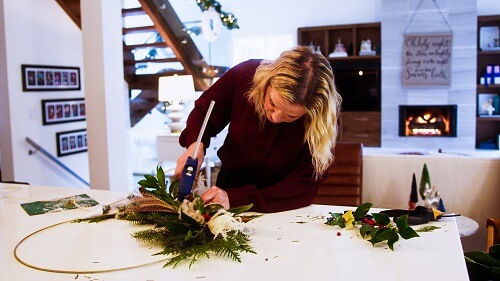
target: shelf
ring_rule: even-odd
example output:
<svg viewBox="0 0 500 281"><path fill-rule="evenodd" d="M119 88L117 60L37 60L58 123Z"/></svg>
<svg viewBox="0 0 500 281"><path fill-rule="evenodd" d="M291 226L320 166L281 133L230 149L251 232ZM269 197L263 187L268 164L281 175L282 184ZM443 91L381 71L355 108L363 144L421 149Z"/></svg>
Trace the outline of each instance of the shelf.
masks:
<svg viewBox="0 0 500 281"><path fill-rule="evenodd" d="M359 56L359 51L361 47L361 42L370 38L372 49L377 52L377 56L380 60L381 33L380 22L376 22L374 23L350 24L343 25L325 26L302 27L298 28L298 44L303 45L307 45L311 44L315 46L319 46L323 55L328 58L328 55L333 52L339 39L344 46L349 56L348 57L330 58L330 60L341 60L366 59L367 56Z"/></svg>
<svg viewBox="0 0 500 281"><path fill-rule="evenodd" d="M493 90L500 91L500 85L498 84L491 84L487 86L481 85L477 85L477 90L479 91L483 90L484 91L489 90Z"/></svg>
<svg viewBox="0 0 500 281"><path fill-rule="evenodd" d="M484 51L481 50L477 52L478 54L478 56L483 56L496 55L500 55L500 50L496 50Z"/></svg>
<svg viewBox="0 0 500 281"><path fill-rule="evenodd" d="M339 57L327 57L329 61L344 61L349 60L347 61L354 60L380 60L381 56L379 55L376 55L372 56L357 56Z"/></svg>
<svg viewBox="0 0 500 281"><path fill-rule="evenodd" d="M487 122L499 122L500 120L500 115L496 117L491 116L493 117L486 116L482 117L484 116L479 116L477 117L477 121L484 122L482 121Z"/></svg>
<svg viewBox="0 0 500 281"><path fill-rule="evenodd" d="M486 143L493 143L498 147L498 141L500 133L500 115L494 116L476 116L476 148L479 148ZM500 60L500 50L477 50L477 83L484 72L487 65L497 65ZM480 28L486 26L500 26L500 15L495 15L491 16L478 16L477 43L478 47L480 44ZM499 94L500 96L500 85L491 84L486 86L479 84L476 87L476 94L484 93Z"/></svg>

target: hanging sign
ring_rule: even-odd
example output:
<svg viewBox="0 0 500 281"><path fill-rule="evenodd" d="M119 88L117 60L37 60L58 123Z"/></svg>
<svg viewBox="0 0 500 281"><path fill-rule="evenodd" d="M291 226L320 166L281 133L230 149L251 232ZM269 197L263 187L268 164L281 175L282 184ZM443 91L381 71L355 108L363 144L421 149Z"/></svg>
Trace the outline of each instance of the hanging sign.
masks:
<svg viewBox="0 0 500 281"><path fill-rule="evenodd" d="M402 82L403 86L443 86L450 85L451 77L451 63L452 41L452 32L447 33L434 34L423 34L409 33L404 35L404 41L402 77Z"/></svg>

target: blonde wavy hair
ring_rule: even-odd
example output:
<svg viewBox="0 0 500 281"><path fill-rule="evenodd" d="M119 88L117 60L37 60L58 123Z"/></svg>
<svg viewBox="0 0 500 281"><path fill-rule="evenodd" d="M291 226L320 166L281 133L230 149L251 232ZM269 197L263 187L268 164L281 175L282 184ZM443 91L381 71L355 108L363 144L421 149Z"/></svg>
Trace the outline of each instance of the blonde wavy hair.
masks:
<svg viewBox="0 0 500 281"><path fill-rule="evenodd" d="M309 149L312 155L312 161L314 168L314 176L316 180L327 170L334 159L333 152L338 131L337 121L340 111L341 97L336 90L333 72L329 62L321 53L312 46L298 46L290 50L285 51L274 61L261 63L254 76L252 86L248 93L248 100L254 104L263 125L266 119L266 115L264 106L266 89L269 86L273 87L283 98L292 104L304 106L306 110L305 119L305 132L304 141L308 143Z"/></svg>

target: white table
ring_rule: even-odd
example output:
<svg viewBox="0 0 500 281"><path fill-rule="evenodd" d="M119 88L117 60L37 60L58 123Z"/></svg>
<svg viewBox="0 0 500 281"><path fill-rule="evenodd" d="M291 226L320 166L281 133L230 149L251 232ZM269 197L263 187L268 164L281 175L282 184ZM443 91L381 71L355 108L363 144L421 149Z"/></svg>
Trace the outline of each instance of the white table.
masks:
<svg viewBox="0 0 500 281"><path fill-rule="evenodd" d="M442 227L432 232L421 233L419 238L398 241L394 246L394 251L389 250L385 244L376 247L356 236L355 231L325 225L323 216L330 212L343 212L347 207L315 205L295 210L265 215L248 223L248 227L252 230L251 243L257 254L242 254L242 263L214 256L209 259L199 259L190 270L186 262L175 268L162 268L162 263L129 270L95 274L71 274L53 273L32 269L16 261L13 255L14 247L26 236L44 227L71 219L82 217L87 211L78 209L33 216L28 216L19 204L39 200L47 200L85 193L101 203L108 204L126 195L109 191L0 184L0 190L3 196L0 200L0 280L158 280L364 280L422 280L422 278L436 280L469 280L461 246L455 218L444 218L431 224ZM129 234L138 229L125 221L110 220L96 224L65 224L34 236L21 251L21 256L46 266L54 265L59 268L85 269L93 266L102 268L138 264L161 259L165 257L151 255L159 250L135 241Z"/></svg>

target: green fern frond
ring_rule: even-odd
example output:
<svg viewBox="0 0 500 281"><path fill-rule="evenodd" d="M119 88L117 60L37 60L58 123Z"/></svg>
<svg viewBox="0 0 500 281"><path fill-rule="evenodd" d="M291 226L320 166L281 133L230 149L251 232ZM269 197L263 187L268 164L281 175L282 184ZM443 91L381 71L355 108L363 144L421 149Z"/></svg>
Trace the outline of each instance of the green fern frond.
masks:
<svg viewBox="0 0 500 281"><path fill-rule="evenodd" d="M161 242L163 241L163 237L168 236L169 232L166 228L150 228L152 229L148 229L135 232L131 235L135 238L140 241L162 246L165 244Z"/></svg>

